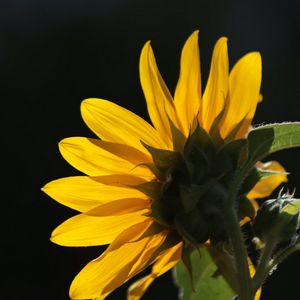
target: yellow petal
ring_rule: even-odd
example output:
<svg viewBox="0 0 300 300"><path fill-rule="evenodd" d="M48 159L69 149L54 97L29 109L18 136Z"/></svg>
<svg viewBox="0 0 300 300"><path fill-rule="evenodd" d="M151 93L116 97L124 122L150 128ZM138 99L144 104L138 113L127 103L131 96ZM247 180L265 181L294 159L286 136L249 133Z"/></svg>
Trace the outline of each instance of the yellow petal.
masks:
<svg viewBox="0 0 300 300"><path fill-rule="evenodd" d="M84 213L87 215L96 216L109 216L126 214L146 209L150 209L150 205L151 203L150 199L130 198L126 198L124 199L120 199L112 201L111 202L100 205Z"/></svg>
<svg viewBox="0 0 300 300"><path fill-rule="evenodd" d="M241 58L235 65L229 75L229 97L226 99L224 115L221 121L220 128L222 137L227 137L234 128L243 120L248 120L247 122L252 118L255 112L257 104L260 98L259 95L262 72L261 57L258 52L252 52Z"/></svg>
<svg viewBox="0 0 300 300"><path fill-rule="evenodd" d="M45 185L42 190L51 197L60 203L81 212L85 212L98 206L112 201L130 198L140 198L141 203L145 204L149 201L143 193L137 190L126 186L127 185L136 185L143 182L141 179L130 176L107 176L97 177L77 176L64 178L52 181Z"/></svg>
<svg viewBox="0 0 300 300"><path fill-rule="evenodd" d="M136 281L129 287L128 291L127 300L139 300L145 293L149 287L155 279L156 278L152 276L152 274L149 275L144 277Z"/></svg>
<svg viewBox="0 0 300 300"><path fill-rule="evenodd" d="M201 114L199 114L201 127L202 126L208 133L215 118L221 113L224 108L225 100L227 96L228 91L229 71L228 53L227 46L227 38L221 37L217 42L214 48L211 64L209 77L206 85L202 100Z"/></svg>
<svg viewBox="0 0 300 300"><path fill-rule="evenodd" d="M94 299L92 298L102 299L115 289L127 281L138 272L146 268L151 260L152 256L155 251L164 241L166 237L166 232L161 232L161 233L144 238L135 242L127 243L116 249L111 251L110 249L114 247L114 243L98 258L87 264L75 278L70 289L70 297L73 299ZM136 269L136 272L131 272L133 268Z"/></svg>
<svg viewBox="0 0 300 300"><path fill-rule="evenodd" d="M193 123L198 113L201 100L201 85L200 62L200 58L198 40L198 31L195 31L187 40L183 48L181 55L180 69L180 73L179 80L176 87L174 98L174 102L178 116L180 116L180 119L185 136L188 136Z"/></svg>
<svg viewBox="0 0 300 300"><path fill-rule="evenodd" d="M73 137L71 138L66 138L59 143L59 148L61 153L65 159L67 161L74 167L84 173L91 176L97 176L113 174L128 174L145 178L150 179L154 178L153 173L147 168L140 163L145 163L145 161L140 161L137 155L135 161L132 160L132 152L128 151L128 158L125 154L129 147L124 147L124 155L120 156L117 150L114 154L114 144L109 144L99 140L80 137ZM118 151L123 145L118 145L116 147ZM139 158L143 159L144 155Z"/></svg>
<svg viewBox="0 0 300 300"><path fill-rule="evenodd" d="M122 215L99 217L82 214L77 215L69 219L57 227L53 232L51 237L51 241L62 246L93 246L109 244L123 231L132 225L143 222L148 218L143 215L150 211L146 209L138 212Z"/></svg>
<svg viewBox="0 0 300 300"><path fill-rule="evenodd" d="M252 190L248 193L247 197L250 199L263 198L269 196L281 183L286 182L287 182L287 174L285 170L281 164L276 161L271 161L264 164L260 163L258 167L264 170L264 171L277 172L278 174L268 176L257 183Z"/></svg>
<svg viewBox="0 0 300 300"><path fill-rule="evenodd" d="M84 120L91 130L103 140L127 145L137 149L149 155L147 151L140 142L140 140L151 146L161 148L166 148L166 144L159 136L156 130L149 124L137 115L122 107L109 101L100 99L87 99L82 102L81 109L81 113Z"/></svg>
<svg viewBox="0 0 300 300"><path fill-rule="evenodd" d="M128 292L127 300L139 300L144 294L152 282L158 277L162 275L169 270L175 266L181 257L182 243L180 243L166 250L158 256L156 261L152 267L151 274L140 279L134 283L129 287Z"/></svg>
<svg viewBox="0 0 300 300"><path fill-rule="evenodd" d="M172 97L161 76L158 69L153 52L151 47L150 42L147 42L143 48L141 53L140 60L140 80L147 104L148 111L151 119L154 126L158 131L161 137L166 143L171 150L172 146L172 136L170 127L169 122L169 117L175 125L179 130L180 125L176 113Z"/></svg>

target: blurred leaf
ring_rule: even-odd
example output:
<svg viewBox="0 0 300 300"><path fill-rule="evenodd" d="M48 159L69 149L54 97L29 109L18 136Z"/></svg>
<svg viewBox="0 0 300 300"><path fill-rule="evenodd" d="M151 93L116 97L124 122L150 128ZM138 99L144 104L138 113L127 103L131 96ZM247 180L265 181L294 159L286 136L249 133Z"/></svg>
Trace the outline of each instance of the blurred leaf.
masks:
<svg viewBox="0 0 300 300"><path fill-rule="evenodd" d="M195 291L193 291L190 276L183 262L179 262L174 270L175 274L176 282L180 289L180 295L182 300L232 300L235 294L227 282L221 274L221 270L217 266L207 248L201 248L193 252L190 257L193 268L193 280Z"/></svg>

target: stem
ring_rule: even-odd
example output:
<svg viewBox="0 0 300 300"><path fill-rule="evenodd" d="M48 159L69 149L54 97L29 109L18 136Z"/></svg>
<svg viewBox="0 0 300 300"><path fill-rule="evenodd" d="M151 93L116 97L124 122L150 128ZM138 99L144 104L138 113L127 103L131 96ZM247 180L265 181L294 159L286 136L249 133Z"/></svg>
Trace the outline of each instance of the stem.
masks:
<svg viewBox="0 0 300 300"><path fill-rule="evenodd" d="M228 229L236 263L237 273L240 290L239 293L239 300L252 300L253 298L251 279L249 271L247 258L248 256L244 243L243 237L237 217L233 209L229 208L227 212L227 223Z"/></svg>
<svg viewBox="0 0 300 300"><path fill-rule="evenodd" d="M254 291L257 291L261 286L272 268L272 263L271 265L272 259L272 255L274 248L276 244L274 241L270 240L266 245L262 252L257 269L254 277L253 278L253 285Z"/></svg>
<svg viewBox="0 0 300 300"><path fill-rule="evenodd" d="M235 178L232 183L229 192L228 200L227 217L227 227L229 236L234 253L236 264L238 280L240 289L239 293L239 300L252 300L255 294L252 287L252 283L248 265L248 254L244 243L244 239L236 213L236 204L235 204L240 187L247 175L251 169L251 164L246 164L236 174Z"/></svg>

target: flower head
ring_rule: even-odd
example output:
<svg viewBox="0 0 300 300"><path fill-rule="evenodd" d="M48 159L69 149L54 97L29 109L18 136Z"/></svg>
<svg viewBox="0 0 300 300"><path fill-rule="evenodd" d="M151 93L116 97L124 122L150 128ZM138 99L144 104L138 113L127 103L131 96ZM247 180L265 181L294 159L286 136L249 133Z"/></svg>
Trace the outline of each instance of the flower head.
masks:
<svg viewBox="0 0 300 300"><path fill-rule="evenodd" d="M173 98L158 70L150 42L146 43L142 51L140 61L140 77L153 127L135 114L109 101L98 99L88 99L82 102L81 110L84 121L100 139L77 137L64 139L59 145L63 157L73 166L86 175L59 179L48 183L43 190L55 200L80 212L80 214L66 221L54 230L51 239L55 243L66 246L93 246L110 244L104 253L86 265L75 278L70 289L71 299L103 299L116 288L152 264L152 272L131 286L128 292L128 299L139 299L154 279L172 268L181 259L182 249L186 244L198 247L208 242L217 243L227 240L227 233L223 225L226 221L221 211L226 204L226 193L237 166L243 159L243 145L260 98L261 60L258 52L248 53L238 61L229 74L227 47L227 39L223 37L218 40L213 51L211 66L206 86L202 94L197 30L187 40L182 51L179 78ZM238 210L241 222L254 215L257 208L254 199L267 196L287 178L281 165L275 161L257 165L254 175L250 174L239 194ZM254 176L260 172L269 172L269 176Z"/></svg>

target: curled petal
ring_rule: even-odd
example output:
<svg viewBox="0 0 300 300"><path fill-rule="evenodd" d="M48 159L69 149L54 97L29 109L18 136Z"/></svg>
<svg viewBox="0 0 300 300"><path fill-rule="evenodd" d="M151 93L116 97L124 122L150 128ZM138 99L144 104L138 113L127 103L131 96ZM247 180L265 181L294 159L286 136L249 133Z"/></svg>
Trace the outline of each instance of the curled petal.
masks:
<svg viewBox="0 0 300 300"><path fill-rule="evenodd" d="M270 176L268 176L259 181L254 187L248 194L247 196L249 199L253 199L262 198L269 196L281 183L286 182L287 182L287 173L283 167L279 162L275 161L271 161L264 164L260 163L259 167L265 171L270 171Z"/></svg>

